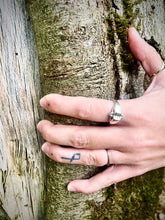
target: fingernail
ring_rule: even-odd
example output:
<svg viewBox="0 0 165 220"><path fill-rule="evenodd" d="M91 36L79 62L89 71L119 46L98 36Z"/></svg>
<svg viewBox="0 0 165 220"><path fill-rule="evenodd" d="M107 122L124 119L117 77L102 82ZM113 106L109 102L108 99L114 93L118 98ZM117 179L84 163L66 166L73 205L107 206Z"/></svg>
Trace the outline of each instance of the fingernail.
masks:
<svg viewBox="0 0 165 220"><path fill-rule="evenodd" d="M45 143L44 145L43 143L42 150L45 154L49 154L49 151L50 147L48 143Z"/></svg>
<svg viewBox="0 0 165 220"><path fill-rule="evenodd" d="M42 129L42 121L40 121L37 126L37 128L41 133Z"/></svg>
<svg viewBox="0 0 165 220"><path fill-rule="evenodd" d="M45 107L47 105L47 101L45 97L43 97L40 101L40 105L43 107Z"/></svg>
<svg viewBox="0 0 165 220"><path fill-rule="evenodd" d="M77 191L75 187L68 185L68 191L72 192L76 192Z"/></svg>

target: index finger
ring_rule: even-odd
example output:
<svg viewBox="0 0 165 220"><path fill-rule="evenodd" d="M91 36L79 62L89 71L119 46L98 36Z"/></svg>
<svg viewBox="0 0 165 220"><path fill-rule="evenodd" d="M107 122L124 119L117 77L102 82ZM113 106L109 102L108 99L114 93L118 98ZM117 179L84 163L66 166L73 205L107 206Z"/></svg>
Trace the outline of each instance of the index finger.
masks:
<svg viewBox="0 0 165 220"><path fill-rule="evenodd" d="M46 110L57 114L64 115L81 119L99 122L108 122L109 120L109 115L112 109L114 104L113 101L102 99L95 98L77 97L66 96L55 94L49 94L42 98L40 102L41 106L46 109ZM122 107L123 115L130 107L130 100L120 100Z"/></svg>

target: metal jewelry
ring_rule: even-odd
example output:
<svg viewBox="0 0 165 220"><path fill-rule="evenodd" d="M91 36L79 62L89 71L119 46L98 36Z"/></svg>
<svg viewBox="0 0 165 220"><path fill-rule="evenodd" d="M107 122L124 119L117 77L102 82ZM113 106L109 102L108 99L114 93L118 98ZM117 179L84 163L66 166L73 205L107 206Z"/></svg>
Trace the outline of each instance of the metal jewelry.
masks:
<svg viewBox="0 0 165 220"><path fill-rule="evenodd" d="M152 78L162 71L163 70L165 69L165 64L164 61L160 69L156 72L149 76Z"/></svg>
<svg viewBox="0 0 165 220"><path fill-rule="evenodd" d="M124 116L122 113L120 105L118 101L116 100L114 100L114 105L110 114L109 115L109 123L112 124L117 124Z"/></svg>
<svg viewBox="0 0 165 220"><path fill-rule="evenodd" d="M110 166L110 158L109 154L108 149L106 149L107 157L107 166Z"/></svg>

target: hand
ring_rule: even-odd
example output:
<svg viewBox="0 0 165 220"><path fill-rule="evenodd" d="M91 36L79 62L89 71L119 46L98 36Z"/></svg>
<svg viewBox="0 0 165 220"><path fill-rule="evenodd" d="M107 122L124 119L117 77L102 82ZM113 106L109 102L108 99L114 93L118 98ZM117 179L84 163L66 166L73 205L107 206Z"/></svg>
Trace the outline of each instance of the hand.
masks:
<svg viewBox="0 0 165 220"><path fill-rule="evenodd" d="M96 175L89 179L83 180L75 180L69 183L68 188L69 191L75 191L85 193L90 193L113 184L135 176L140 175L151 170L165 166L165 97L165 70L162 70L159 74L155 76L150 86L142 97L130 100L119 100L124 117L118 124L104 127L94 126L77 126L55 125L48 121L42 121L38 124L38 128L47 142L41 148L49 157L58 162L75 164L79 164L99 166L103 166L107 164L108 160L107 153L109 154L110 162L111 166L107 167L104 171ZM50 94L41 99L40 103L46 110L57 114L70 116L82 119L100 122L108 122L108 116L113 106L113 101L93 98L75 97L70 97L54 94ZM129 45L132 52L136 59L140 61L147 74L151 75L161 68L163 62L159 55L154 48L149 45L142 39L134 28L130 28L128 32ZM61 145L71 146L69 148L60 147Z"/></svg>

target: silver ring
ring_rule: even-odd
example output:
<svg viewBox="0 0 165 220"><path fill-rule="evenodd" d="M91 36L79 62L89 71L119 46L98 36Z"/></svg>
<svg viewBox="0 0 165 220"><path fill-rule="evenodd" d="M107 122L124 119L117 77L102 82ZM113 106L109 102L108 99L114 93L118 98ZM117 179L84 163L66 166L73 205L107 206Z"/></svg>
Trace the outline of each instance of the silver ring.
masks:
<svg viewBox="0 0 165 220"><path fill-rule="evenodd" d="M107 166L110 166L110 158L109 154L108 149L106 149L107 157Z"/></svg>
<svg viewBox="0 0 165 220"><path fill-rule="evenodd" d="M112 124L117 124L124 116L122 113L120 105L118 101L116 100L114 100L114 105L110 114L109 115L109 123Z"/></svg>

